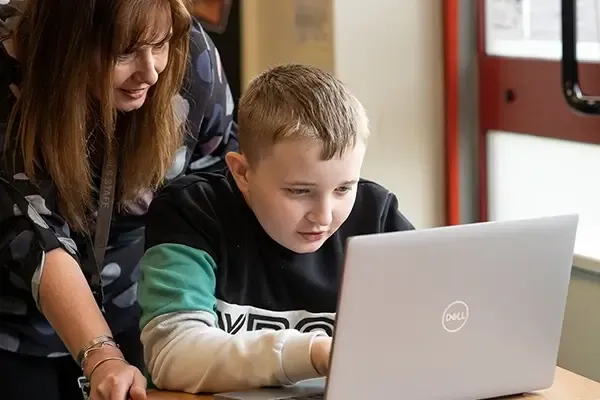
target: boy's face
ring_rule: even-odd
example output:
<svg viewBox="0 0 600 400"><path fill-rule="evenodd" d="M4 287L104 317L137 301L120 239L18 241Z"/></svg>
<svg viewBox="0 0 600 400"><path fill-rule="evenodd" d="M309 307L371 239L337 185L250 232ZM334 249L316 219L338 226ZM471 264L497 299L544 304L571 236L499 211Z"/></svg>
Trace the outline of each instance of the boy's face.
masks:
<svg viewBox="0 0 600 400"><path fill-rule="evenodd" d="M244 156L234 153L229 153L227 161L239 187L263 228L271 238L283 246L297 253L307 253L316 251L340 226L347 218L351 211L355 201L357 185L366 149L365 144L359 141L353 149L347 151L342 157L324 161L320 158L322 150L320 146L302 141L288 141L280 142L274 146L270 155L250 167Z"/></svg>

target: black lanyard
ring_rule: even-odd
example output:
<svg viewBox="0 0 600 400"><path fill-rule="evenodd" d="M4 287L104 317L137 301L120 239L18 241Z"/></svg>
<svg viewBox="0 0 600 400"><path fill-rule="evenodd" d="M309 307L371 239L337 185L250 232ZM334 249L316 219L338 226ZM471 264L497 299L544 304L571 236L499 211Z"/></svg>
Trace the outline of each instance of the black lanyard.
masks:
<svg viewBox="0 0 600 400"><path fill-rule="evenodd" d="M117 169L117 152L114 148L106 150L103 164L100 191L98 202L98 207L93 245L91 240L88 240L88 262L94 262L95 265L87 271L89 275L91 290L98 305L102 310L103 298L102 284L100 275L104 265L104 260L110 233L110 227L112 218L115 192Z"/></svg>

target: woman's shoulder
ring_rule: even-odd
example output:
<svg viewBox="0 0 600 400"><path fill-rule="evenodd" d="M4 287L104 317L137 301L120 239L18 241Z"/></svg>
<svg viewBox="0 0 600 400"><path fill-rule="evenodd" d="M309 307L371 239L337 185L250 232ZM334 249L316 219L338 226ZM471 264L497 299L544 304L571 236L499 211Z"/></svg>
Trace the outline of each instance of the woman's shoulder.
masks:
<svg viewBox="0 0 600 400"><path fill-rule="evenodd" d="M0 214L10 213L18 208L19 212L26 209L30 206L41 215L51 216L55 212L56 206L55 185L49 180L33 180L19 169L1 161L0 166ZM39 224L43 226L46 224Z"/></svg>
<svg viewBox="0 0 600 400"><path fill-rule="evenodd" d="M191 77L188 73L188 78L193 82L201 82L210 86L214 83L214 74L216 66L214 62L217 50L212 40L201 25L197 19L193 18L190 34L189 53L190 56L191 70L187 72L193 72L196 74Z"/></svg>
<svg viewBox="0 0 600 400"><path fill-rule="evenodd" d="M6 134L7 123L1 120L0 125L0 220L2 215L11 214L12 210L28 208L30 206L41 215L50 216L54 213L57 206L56 187L54 183L43 169L38 166L32 175L26 172L21 154L12 143L5 143L8 138ZM40 224L43 228L47 224Z"/></svg>
<svg viewBox="0 0 600 400"><path fill-rule="evenodd" d="M197 50L200 53L205 50L209 48L209 38L205 31L200 22L197 18L192 18L192 21L190 33L190 51L195 54Z"/></svg>

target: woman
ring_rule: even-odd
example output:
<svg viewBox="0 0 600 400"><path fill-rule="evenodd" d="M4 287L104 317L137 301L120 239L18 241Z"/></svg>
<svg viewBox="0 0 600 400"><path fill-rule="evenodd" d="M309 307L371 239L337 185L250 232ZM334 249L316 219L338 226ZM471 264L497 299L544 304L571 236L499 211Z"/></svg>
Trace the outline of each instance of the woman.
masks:
<svg viewBox="0 0 600 400"><path fill-rule="evenodd" d="M160 186L189 171L221 168L223 154L237 147L231 95L215 47L188 11L186 0L28 0L14 20L14 4L0 8L5 28L13 26L0 47L0 109L3 113L0 137L0 352L1 397L9 399L82 399L77 379L84 375L90 383L92 399L144 399L146 386L138 327L139 309L136 302L137 264L143 252L144 216L153 194Z"/></svg>

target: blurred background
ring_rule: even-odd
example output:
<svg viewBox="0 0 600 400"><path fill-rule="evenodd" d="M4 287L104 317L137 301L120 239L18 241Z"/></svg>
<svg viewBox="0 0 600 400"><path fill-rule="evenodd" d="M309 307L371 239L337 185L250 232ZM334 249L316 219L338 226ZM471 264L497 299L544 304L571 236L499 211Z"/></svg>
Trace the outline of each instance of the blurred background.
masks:
<svg viewBox="0 0 600 400"><path fill-rule="evenodd" d="M252 77L272 65L288 62L297 62L311 64L333 72L351 88L367 108L372 125L373 136L370 140L364 172L364 176L376 179L398 194L402 209L418 227L435 226L446 223L444 191L444 107L442 7L433 7L430 1L406 0L401 1L387 0L232 0L226 30L221 34L209 31L219 50L236 100ZM210 0L201 0L196 4L215 3Z"/></svg>
<svg viewBox="0 0 600 400"><path fill-rule="evenodd" d="M600 106L596 97L600 95L600 0L196 0L196 13L202 20L219 49L236 101L251 78L269 66L290 61L316 65L339 76L363 102L369 114L373 131L364 167L364 177L379 181L397 194L401 209L418 228L574 212L580 215L576 252L558 365L600 382Z"/></svg>

